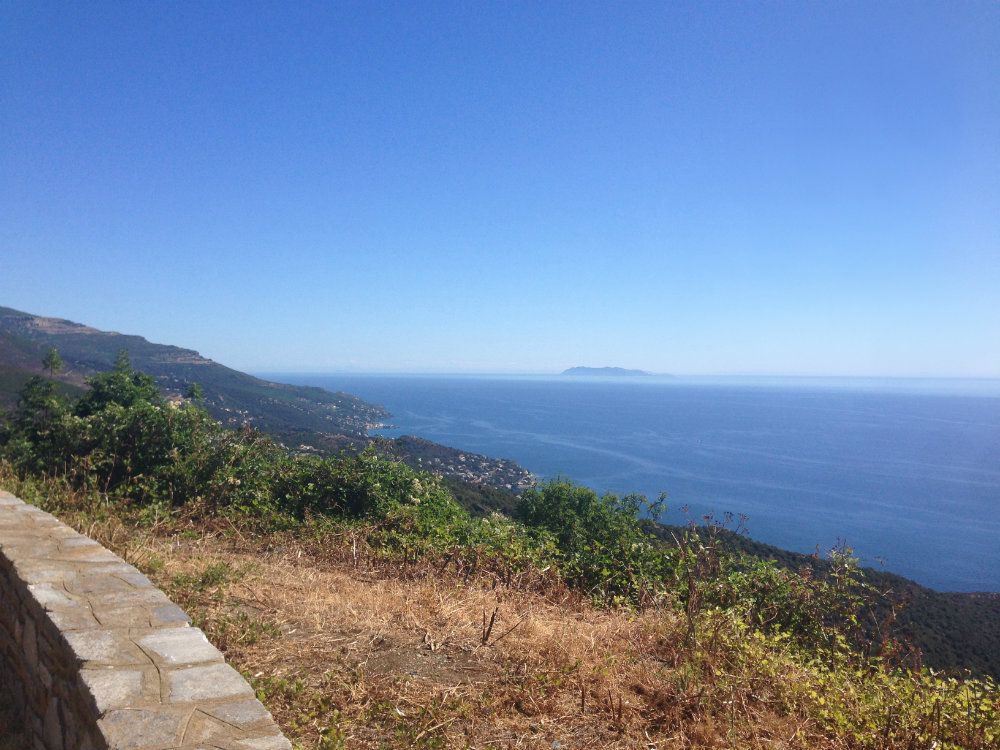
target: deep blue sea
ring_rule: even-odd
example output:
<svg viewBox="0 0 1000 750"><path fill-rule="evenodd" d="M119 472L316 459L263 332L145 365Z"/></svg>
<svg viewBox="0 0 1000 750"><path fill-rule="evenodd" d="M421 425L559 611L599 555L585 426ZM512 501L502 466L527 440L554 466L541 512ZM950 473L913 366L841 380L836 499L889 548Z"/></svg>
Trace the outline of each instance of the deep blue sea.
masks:
<svg viewBox="0 0 1000 750"><path fill-rule="evenodd" d="M269 375L272 379L346 391L386 407L393 415L385 435L413 434L472 452L513 459L540 477L565 476L600 491L668 493L668 522L684 522L678 508L687 504L696 518L707 512L745 514L751 537L800 552L825 551L842 539L869 564L884 567L942 591L1000 591L1000 381L806 379L678 380L655 378L606 379L518 376Z"/></svg>

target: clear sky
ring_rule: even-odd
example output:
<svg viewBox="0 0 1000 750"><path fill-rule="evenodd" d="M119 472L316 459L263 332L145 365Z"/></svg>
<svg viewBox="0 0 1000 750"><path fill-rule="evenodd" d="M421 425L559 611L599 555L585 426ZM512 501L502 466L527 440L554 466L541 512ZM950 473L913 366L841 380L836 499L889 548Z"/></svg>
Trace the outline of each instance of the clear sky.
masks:
<svg viewBox="0 0 1000 750"><path fill-rule="evenodd" d="M636 367L662 372L1000 376L1000 3L992 2L621 2L54 3L5 0L0 6L0 304L183 345L240 369L543 372L579 364Z"/></svg>

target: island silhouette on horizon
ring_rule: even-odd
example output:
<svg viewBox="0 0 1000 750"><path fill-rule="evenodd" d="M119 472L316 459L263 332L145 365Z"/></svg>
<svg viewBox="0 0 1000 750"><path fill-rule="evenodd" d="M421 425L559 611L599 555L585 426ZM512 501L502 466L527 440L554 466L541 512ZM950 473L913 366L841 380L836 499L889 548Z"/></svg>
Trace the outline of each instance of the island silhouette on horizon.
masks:
<svg viewBox="0 0 1000 750"><path fill-rule="evenodd" d="M569 376L605 376L622 377L647 376L651 373L638 369L629 369L618 367L596 367L576 366L564 370L560 375Z"/></svg>

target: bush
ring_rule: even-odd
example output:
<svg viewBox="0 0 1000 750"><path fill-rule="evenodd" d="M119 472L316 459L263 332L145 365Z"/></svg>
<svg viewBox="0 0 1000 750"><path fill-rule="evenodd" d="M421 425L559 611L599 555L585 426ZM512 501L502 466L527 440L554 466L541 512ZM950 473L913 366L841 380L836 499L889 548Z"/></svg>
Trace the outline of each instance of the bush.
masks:
<svg viewBox="0 0 1000 750"><path fill-rule="evenodd" d="M660 598L666 593L673 564L670 550L659 544L642 526L640 515L643 511L657 516L660 503L650 503L642 495L628 495L621 498L613 494L599 496L592 490L564 481L553 481L523 493L517 509L517 517L528 526L543 529L550 534L558 553L561 569L568 582L583 588L596 599L617 604L648 604Z"/></svg>
<svg viewBox="0 0 1000 750"><path fill-rule="evenodd" d="M73 405L58 395L51 381L34 377L25 389L19 405L0 433L0 454L21 471L63 475L78 485L141 504L165 504L253 517L258 523L278 525L316 515L380 522L385 536L391 528L398 542L403 536L437 548L462 543L481 535L477 525L436 477L412 469L401 463L379 457L371 447L358 455L335 458L293 455L249 425L237 431L221 427L196 403L168 403L159 393L152 378L132 369L126 356L120 356L113 370L90 379L91 389Z"/></svg>
<svg viewBox="0 0 1000 750"><path fill-rule="evenodd" d="M21 391L17 408L0 432L0 438L3 442L5 455L17 466L30 471L53 471L54 467L63 465L66 454L65 437L65 421L69 414L69 404L58 391L53 381L35 376L30 378Z"/></svg>

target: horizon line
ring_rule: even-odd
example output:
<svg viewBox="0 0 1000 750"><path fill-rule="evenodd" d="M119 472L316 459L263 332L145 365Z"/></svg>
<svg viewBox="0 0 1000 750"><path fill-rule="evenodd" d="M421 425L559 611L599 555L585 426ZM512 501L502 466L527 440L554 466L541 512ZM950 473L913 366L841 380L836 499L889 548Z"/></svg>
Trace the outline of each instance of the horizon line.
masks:
<svg viewBox="0 0 1000 750"><path fill-rule="evenodd" d="M756 378L871 380L943 380L1000 381L1000 374L987 375L921 374L900 375L896 374L836 374L790 373L727 372L676 373L643 371L644 375L618 376L608 375L607 379L634 381L640 381L644 378L669 378L677 380L711 378ZM582 376L564 375L562 371L484 370L429 370L361 369L274 369L267 367L250 367L245 369L252 374L281 375L352 375L375 376L494 376L517 377L579 377L583 379L598 379L602 376Z"/></svg>

